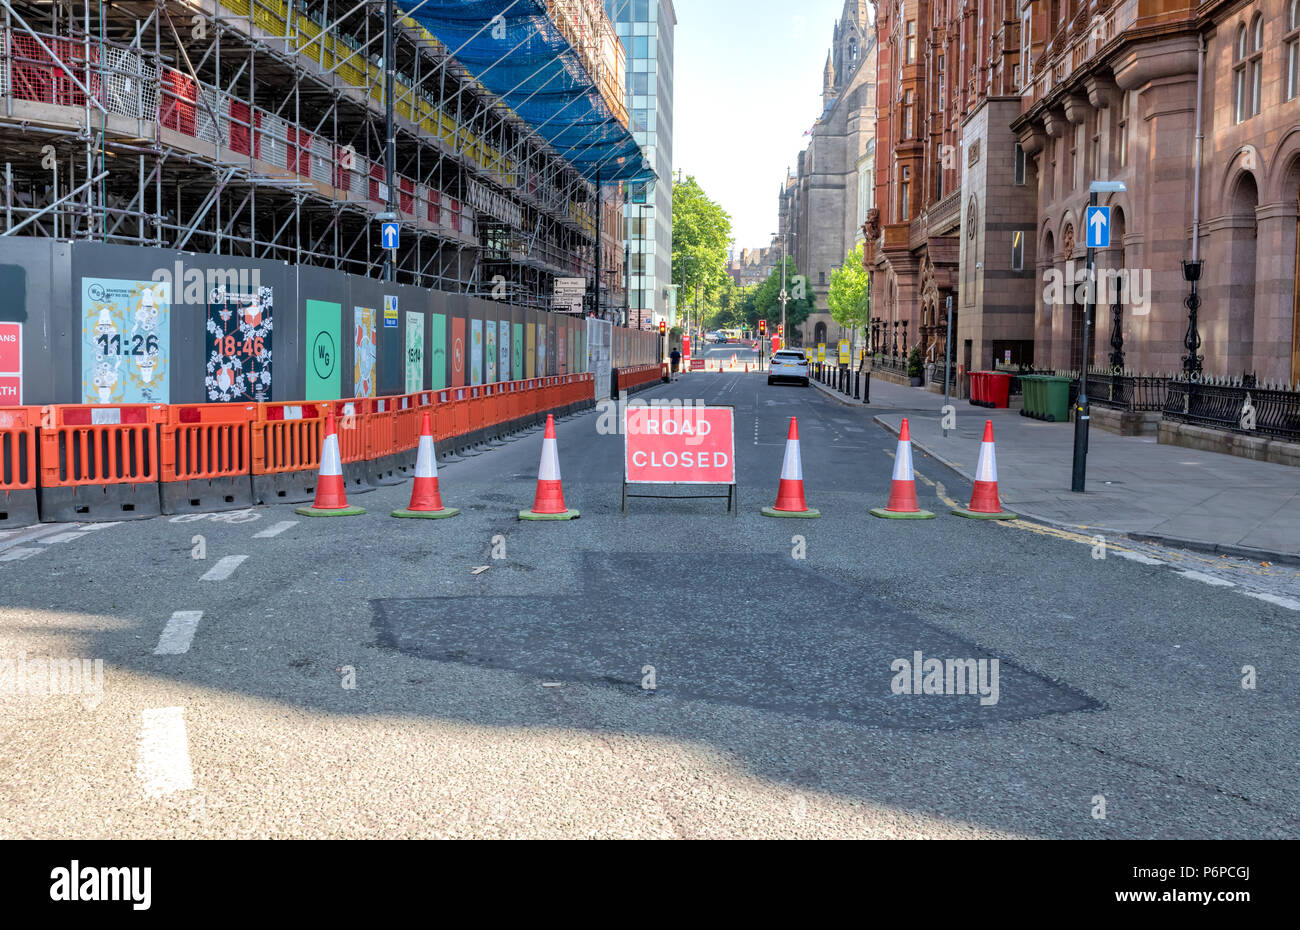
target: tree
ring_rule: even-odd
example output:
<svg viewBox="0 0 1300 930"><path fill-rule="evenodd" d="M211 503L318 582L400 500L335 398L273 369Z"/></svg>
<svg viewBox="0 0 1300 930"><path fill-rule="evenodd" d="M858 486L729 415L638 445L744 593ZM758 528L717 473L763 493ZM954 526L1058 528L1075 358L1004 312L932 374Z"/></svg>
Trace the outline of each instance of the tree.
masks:
<svg viewBox="0 0 1300 930"><path fill-rule="evenodd" d="M799 275L793 259L787 256L785 260L786 287L789 298L786 308L787 339L793 344L793 334L807 319L814 307L806 277ZM780 295L782 280L782 270L779 263L766 280L755 289L752 304L748 307L747 326L756 327L758 319L767 319L773 332L781 319Z"/></svg>
<svg viewBox="0 0 1300 930"><path fill-rule="evenodd" d="M719 292L732 280L727 272L728 250L731 240L731 218L723 208L708 197L693 176L687 176L686 180L675 183L673 189L673 205L672 284L680 285L678 300L679 311L694 306L697 285L700 289L702 305L716 304Z"/></svg>
<svg viewBox="0 0 1300 930"><path fill-rule="evenodd" d="M842 327L852 332L855 346L859 329L865 326L870 320L869 276L863 264L863 246L859 243L845 258L842 266L832 272L827 300L832 318Z"/></svg>

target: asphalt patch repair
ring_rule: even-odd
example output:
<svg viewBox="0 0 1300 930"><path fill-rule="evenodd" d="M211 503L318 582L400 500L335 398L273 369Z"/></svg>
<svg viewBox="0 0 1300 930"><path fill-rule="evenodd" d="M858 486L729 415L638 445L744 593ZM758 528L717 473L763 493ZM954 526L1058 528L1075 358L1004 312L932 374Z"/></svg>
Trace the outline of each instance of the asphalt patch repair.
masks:
<svg viewBox="0 0 1300 930"><path fill-rule="evenodd" d="M422 659L514 671L540 679L644 693L645 667L654 667L655 698L716 702L870 727L925 730L965 728L1100 708L1101 703L1068 685L1020 667L1015 662L906 613L868 592L774 555L740 555L720 561L714 553L650 554L588 552L580 554L578 594L547 597L470 596L372 600L379 645ZM899 662L914 663L918 652L922 659L979 663L985 679L996 679L996 704L977 691L974 673L968 689L946 689L951 693L923 693L922 674L902 671ZM684 579L691 583L666 590L665 579Z"/></svg>

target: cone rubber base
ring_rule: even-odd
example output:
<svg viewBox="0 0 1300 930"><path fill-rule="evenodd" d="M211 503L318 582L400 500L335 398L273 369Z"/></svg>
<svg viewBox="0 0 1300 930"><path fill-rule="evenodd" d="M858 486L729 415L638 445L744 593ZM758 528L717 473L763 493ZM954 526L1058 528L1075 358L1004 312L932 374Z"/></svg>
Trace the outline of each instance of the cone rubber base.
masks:
<svg viewBox="0 0 1300 930"><path fill-rule="evenodd" d="M353 506L340 509L321 510L314 507L303 507L294 509L296 514L311 517L337 517L361 515L367 513L364 508Z"/></svg>
<svg viewBox="0 0 1300 930"><path fill-rule="evenodd" d="M935 514L931 512L922 510L915 512L900 512L890 511L883 508L875 508L870 511L871 515L881 518L900 520L926 520L935 518Z"/></svg>
<svg viewBox="0 0 1300 930"><path fill-rule="evenodd" d="M800 511L793 511L779 510L773 507L763 507L761 513L765 516L779 518L802 518L807 519L820 518L821 514L819 510L811 509Z"/></svg>
<svg viewBox="0 0 1300 930"><path fill-rule="evenodd" d="M419 511L401 510L393 511L391 517L402 519L445 519L457 516L462 512L458 509L452 508L448 508L438 511Z"/></svg>
<svg viewBox="0 0 1300 930"><path fill-rule="evenodd" d="M965 509L957 508L950 511L954 515L970 519L983 520L1010 520L1019 519L1018 515L1014 513L1004 511L996 513L988 513L976 512Z"/></svg>
<svg viewBox="0 0 1300 930"><path fill-rule="evenodd" d="M568 510L562 513L552 514L539 514L529 510L519 511L519 519L524 521L541 522L567 521L580 518L580 512L576 510Z"/></svg>

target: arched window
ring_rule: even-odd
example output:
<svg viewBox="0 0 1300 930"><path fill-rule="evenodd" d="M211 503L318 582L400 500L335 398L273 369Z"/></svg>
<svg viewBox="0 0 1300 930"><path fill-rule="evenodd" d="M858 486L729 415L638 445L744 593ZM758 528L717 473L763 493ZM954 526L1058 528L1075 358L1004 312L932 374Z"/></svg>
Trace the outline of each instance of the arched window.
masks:
<svg viewBox="0 0 1300 930"><path fill-rule="evenodd" d="M1300 0L1290 0L1286 25L1285 46L1285 58L1286 64L1284 94L1284 100L1290 100L1300 95Z"/></svg>
<svg viewBox="0 0 1300 930"><path fill-rule="evenodd" d="M1260 113L1262 91L1262 63L1263 23L1261 15L1257 14L1248 27L1244 23L1238 26L1234 48L1234 120L1239 123Z"/></svg>
<svg viewBox="0 0 1300 930"><path fill-rule="evenodd" d="M856 62L858 57L858 45L856 39L850 39L849 46L849 58L851 62Z"/></svg>

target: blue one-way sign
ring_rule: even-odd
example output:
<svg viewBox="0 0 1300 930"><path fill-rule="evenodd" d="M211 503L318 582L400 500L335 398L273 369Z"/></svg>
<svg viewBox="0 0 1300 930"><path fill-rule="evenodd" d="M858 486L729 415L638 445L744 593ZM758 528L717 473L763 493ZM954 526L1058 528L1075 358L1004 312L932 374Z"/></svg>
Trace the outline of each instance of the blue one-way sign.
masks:
<svg viewBox="0 0 1300 930"><path fill-rule="evenodd" d="M400 238L399 231L399 224L395 222L386 222L382 224L381 233L381 237L382 247L386 249L398 249Z"/></svg>
<svg viewBox="0 0 1300 930"><path fill-rule="evenodd" d="M1110 208L1106 206L1088 206L1086 212L1086 247L1090 249L1102 249L1109 248L1111 236L1110 227Z"/></svg>

